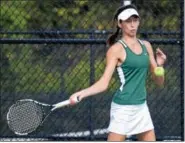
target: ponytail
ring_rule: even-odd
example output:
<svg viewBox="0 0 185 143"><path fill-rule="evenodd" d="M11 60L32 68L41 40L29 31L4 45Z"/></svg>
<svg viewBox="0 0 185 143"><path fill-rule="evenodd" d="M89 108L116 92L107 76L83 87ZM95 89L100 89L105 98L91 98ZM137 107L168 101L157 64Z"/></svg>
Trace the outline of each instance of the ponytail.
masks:
<svg viewBox="0 0 185 143"><path fill-rule="evenodd" d="M117 25L117 29L116 32L109 37L107 41L107 44L110 46L114 44L116 40L116 39L118 36L120 29Z"/></svg>

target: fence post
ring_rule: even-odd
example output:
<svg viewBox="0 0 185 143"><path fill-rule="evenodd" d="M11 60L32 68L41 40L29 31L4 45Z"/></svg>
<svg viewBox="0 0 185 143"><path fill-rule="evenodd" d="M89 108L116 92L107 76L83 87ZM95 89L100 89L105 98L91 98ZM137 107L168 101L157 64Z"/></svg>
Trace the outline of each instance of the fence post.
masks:
<svg viewBox="0 0 185 143"><path fill-rule="evenodd" d="M184 139L184 73L183 75L184 71L184 40L183 42L184 38L184 0L181 0L180 5L180 22L181 20L180 25L180 35L181 43L180 41L181 57L181 82L180 80L181 84L181 132L182 142Z"/></svg>
<svg viewBox="0 0 185 143"><path fill-rule="evenodd" d="M95 81L95 69L94 65L95 65L94 63L95 59L94 55L95 51L94 52L94 47L91 43L90 48L90 85L92 85ZM94 138L93 126L92 117L93 108L92 105L92 99L90 96L89 101L89 124L90 136L90 140L93 140ZM92 33L90 35L90 39L94 39L94 34L92 30Z"/></svg>
<svg viewBox="0 0 185 143"><path fill-rule="evenodd" d="M1 101L2 91L1 86L2 88L2 83L0 83L0 125L2 121L2 112L1 108L2 110L1 105L2 107ZM2 76L1 72L0 71L0 78L2 79L1 75ZM0 53L1 54L3 52ZM0 55L0 56L1 56L2 55ZM1 82L2 82L2 81L1 80Z"/></svg>

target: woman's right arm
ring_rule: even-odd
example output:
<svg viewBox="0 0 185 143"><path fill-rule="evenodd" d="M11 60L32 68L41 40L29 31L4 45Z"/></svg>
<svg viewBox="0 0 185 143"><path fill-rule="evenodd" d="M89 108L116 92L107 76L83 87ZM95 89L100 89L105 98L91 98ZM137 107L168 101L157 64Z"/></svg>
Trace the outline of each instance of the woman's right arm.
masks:
<svg viewBox="0 0 185 143"><path fill-rule="evenodd" d="M71 102L78 98L80 100L81 100L86 97L100 93L106 90L107 90L108 87L113 74L117 64L119 60L119 58L121 51L120 51L121 49L119 44L114 44L114 45L110 47L106 54L106 66L103 74L100 79L91 86L87 88L77 92L73 94L72 94L70 98Z"/></svg>

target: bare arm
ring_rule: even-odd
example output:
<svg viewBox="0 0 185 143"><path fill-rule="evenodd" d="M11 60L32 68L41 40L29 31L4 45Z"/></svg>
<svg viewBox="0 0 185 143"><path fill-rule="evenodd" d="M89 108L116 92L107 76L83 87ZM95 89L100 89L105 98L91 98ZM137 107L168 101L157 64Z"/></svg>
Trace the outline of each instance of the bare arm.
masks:
<svg viewBox="0 0 185 143"><path fill-rule="evenodd" d="M155 60L153 51L152 47L150 43L146 41L144 41L146 47L149 54L150 64L150 72L151 70L153 80L160 86L162 86L164 83L164 78L165 80L164 76L157 76L154 74L154 70L157 66L162 67L163 67L164 64L166 60L166 55L158 48L156 51L156 60Z"/></svg>
<svg viewBox="0 0 185 143"><path fill-rule="evenodd" d="M114 45L107 51L106 56L106 66L103 74L100 79L91 86L87 88L75 93L72 95L71 95L70 99L71 101L76 98L78 97L80 101L81 100L86 97L100 93L104 91L108 88L110 80L111 80L113 74L119 59L120 51L121 48L116 44Z"/></svg>

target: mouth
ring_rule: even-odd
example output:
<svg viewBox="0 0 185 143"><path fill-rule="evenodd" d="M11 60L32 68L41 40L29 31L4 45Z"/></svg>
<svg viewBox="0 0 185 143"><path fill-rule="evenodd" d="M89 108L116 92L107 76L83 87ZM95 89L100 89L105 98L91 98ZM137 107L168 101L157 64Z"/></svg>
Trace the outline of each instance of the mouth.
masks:
<svg viewBox="0 0 185 143"><path fill-rule="evenodd" d="M131 32L136 32L136 29L132 29Z"/></svg>

